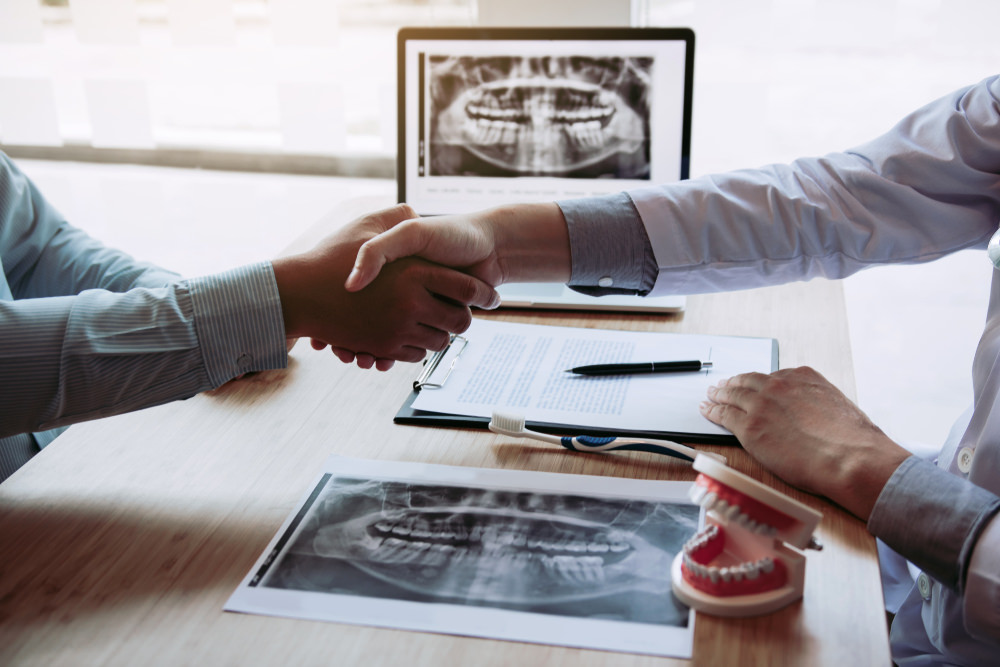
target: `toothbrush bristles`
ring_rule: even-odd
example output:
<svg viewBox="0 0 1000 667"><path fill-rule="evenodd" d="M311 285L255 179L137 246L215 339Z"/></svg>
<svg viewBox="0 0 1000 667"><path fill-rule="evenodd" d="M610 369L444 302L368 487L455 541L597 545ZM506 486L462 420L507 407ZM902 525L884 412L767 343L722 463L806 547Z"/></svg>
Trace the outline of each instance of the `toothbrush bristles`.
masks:
<svg viewBox="0 0 1000 667"><path fill-rule="evenodd" d="M489 429L495 432L515 434L519 434L523 432L525 427L525 418L521 415L507 413L493 412L491 418L489 425Z"/></svg>

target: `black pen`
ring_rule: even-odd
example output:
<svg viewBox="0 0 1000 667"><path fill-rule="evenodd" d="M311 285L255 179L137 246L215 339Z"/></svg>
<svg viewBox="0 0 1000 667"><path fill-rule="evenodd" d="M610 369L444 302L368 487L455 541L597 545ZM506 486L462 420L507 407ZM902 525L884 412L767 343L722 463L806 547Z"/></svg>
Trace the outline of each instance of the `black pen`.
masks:
<svg viewBox="0 0 1000 667"><path fill-rule="evenodd" d="M712 367L712 361L691 360L687 361L643 362L608 364L603 364L579 366L569 369L565 372L581 375L609 375L655 373L684 372L694 372L704 370Z"/></svg>

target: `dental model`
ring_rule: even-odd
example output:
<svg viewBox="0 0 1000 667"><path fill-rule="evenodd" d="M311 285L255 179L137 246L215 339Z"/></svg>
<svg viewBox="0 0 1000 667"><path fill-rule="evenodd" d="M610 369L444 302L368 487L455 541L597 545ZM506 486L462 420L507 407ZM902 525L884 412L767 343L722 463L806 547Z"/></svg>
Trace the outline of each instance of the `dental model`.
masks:
<svg viewBox="0 0 1000 667"><path fill-rule="evenodd" d="M673 561L671 575L673 591L678 598L696 610L714 615L731 617L761 615L777 610L803 597L805 556L794 549L821 548L811 536L822 516L819 512L740 473L711 457L699 453L692 465L700 473L690 492L691 499L706 509L705 527L690 539Z"/></svg>

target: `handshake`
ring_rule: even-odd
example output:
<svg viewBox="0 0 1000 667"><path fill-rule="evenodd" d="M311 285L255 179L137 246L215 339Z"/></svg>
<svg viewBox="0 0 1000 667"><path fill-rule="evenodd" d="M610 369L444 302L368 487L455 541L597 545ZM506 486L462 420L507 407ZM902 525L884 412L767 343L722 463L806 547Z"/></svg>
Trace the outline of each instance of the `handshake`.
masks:
<svg viewBox="0 0 1000 667"><path fill-rule="evenodd" d="M281 300L286 334L289 338L308 337L317 351L329 346L342 362L386 371L397 361L416 362L428 352L444 349L451 334L464 332L471 324L471 307L491 309L500 305L495 287L506 282L567 282L570 277L570 249L565 220L556 203L501 207L467 215L420 218L405 203L356 219L305 253L273 260L273 268Z"/></svg>

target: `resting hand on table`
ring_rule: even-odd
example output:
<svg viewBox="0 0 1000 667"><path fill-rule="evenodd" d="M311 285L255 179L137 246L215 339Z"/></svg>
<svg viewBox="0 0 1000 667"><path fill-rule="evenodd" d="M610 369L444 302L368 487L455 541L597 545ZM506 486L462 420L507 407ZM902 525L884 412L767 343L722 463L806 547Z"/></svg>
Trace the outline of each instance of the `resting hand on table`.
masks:
<svg viewBox="0 0 1000 667"><path fill-rule="evenodd" d="M866 521L885 483L909 453L890 439L855 405L819 373L807 367L780 370L771 374L749 373L722 380L710 389L701 410L706 418L732 431L746 450L770 470L788 483L809 492L824 496Z"/></svg>
<svg viewBox="0 0 1000 667"><path fill-rule="evenodd" d="M280 296L287 337L312 337L314 347L334 346L335 352L350 350L371 359L382 371L390 367L393 361L420 361L428 350L441 350L447 345L450 333L459 333L467 329L471 321L470 306L490 307L498 299L491 286L467 274L419 259L410 259L394 263L383 270L377 279L358 292L349 292L342 287L362 244L401 221L415 216L410 207L402 205L359 218L325 239L309 252L277 259L272 262Z"/></svg>

